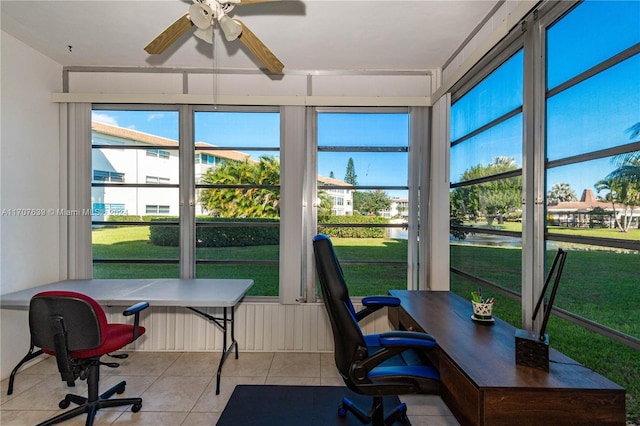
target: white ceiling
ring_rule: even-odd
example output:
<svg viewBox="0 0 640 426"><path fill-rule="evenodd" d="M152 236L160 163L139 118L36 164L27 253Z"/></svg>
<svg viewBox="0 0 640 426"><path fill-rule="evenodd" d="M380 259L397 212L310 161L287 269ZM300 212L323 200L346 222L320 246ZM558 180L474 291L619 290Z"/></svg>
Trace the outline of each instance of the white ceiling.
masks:
<svg viewBox="0 0 640 426"><path fill-rule="evenodd" d="M236 7L230 15L242 20L273 52L285 65L285 71L290 70L426 70L440 67L489 13L499 0L416 0L409 1L388 0L285 0L276 2ZM163 30L188 11L191 0L164 0L142 1L120 0L45 0L1 0L1 29L64 66L86 66L224 68L254 69L259 64L239 41L226 42L217 27L214 47L196 38L191 31L161 55L150 56L142 49Z"/></svg>

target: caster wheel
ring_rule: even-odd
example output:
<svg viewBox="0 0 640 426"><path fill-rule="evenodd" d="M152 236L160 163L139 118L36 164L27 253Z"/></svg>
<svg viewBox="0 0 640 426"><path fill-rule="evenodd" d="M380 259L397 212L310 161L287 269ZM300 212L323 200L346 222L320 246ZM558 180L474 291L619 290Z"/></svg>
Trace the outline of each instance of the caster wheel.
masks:
<svg viewBox="0 0 640 426"><path fill-rule="evenodd" d="M142 408L142 404L134 404L131 409L132 412L134 413L138 412Z"/></svg>
<svg viewBox="0 0 640 426"><path fill-rule="evenodd" d="M70 401L66 399L59 401L59 408L64 409L68 408L70 404Z"/></svg>
<svg viewBox="0 0 640 426"><path fill-rule="evenodd" d="M347 414L347 410L341 403L338 408L338 415L341 417L345 417Z"/></svg>
<svg viewBox="0 0 640 426"><path fill-rule="evenodd" d="M121 394L124 393L125 389L125 388L124 384L123 386L119 387L116 391L117 394Z"/></svg>

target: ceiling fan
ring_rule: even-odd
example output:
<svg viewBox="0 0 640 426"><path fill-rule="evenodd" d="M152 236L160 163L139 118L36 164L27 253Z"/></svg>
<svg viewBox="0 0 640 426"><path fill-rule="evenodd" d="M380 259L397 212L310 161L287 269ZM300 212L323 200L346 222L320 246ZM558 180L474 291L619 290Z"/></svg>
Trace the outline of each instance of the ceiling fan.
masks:
<svg viewBox="0 0 640 426"><path fill-rule="evenodd" d="M213 34L214 25L217 21L225 36L226 40L231 41L238 39L263 63L270 72L275 73L283 72L284 65L266 46L246 25L239 20L233 19L228 15L236 5L240 6L279 0L194 0L188 12L167 28L144 48L148 54L160 54L164 51L193 26L197 26L194 35L207 42L213 44Z"/></svg>

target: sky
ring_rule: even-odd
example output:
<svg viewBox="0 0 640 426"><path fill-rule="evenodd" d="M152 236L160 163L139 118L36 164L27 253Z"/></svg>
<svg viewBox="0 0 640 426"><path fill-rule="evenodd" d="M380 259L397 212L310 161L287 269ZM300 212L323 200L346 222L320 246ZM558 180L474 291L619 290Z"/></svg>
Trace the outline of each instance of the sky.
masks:
<svg viewBox="0 0 640 426"><path fill-rule="evenodd" d="M552 161L639 141L638 137L631 139L627 129L640 121L640 54L605 70L578 84L547 97L546 105L546 128L547 160ZM640 42L640 1L611 2L607 1L586 1L549 28L547 35L547 56L548 60L547 85L550 90ZM523 57L522 49L453 105L451 120L451 137L454 141L522 105L523 93ZM486 131L453 147L451 155L451 181L458 182L465 169L478 164L489 164L495 156L512 157L518 166L522 166L522 113ZM615 157L548 169L547 189L558 183L569 183L579 199L584 189L594 189L595 182L606 177L615 167Z"/></svg>

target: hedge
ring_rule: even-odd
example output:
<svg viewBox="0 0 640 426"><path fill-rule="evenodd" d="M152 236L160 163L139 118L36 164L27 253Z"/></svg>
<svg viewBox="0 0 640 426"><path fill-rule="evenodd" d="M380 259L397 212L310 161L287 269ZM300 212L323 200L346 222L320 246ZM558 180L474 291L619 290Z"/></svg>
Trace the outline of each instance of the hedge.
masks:
<svg viewBox="0 0 640 426"><path fill-rule="evenodd" d="M217 226L196 226L196 247L234 247L268 245L279 245L279 226L251 226L250 223L279 223L273 219L248 219L206 217L196 217L196 223L207 222L216 222ZM150 242L155 245L164 246L179 246L179 226L156 225L150 224ZM232 226L221 226L220 222L234 222ZM247 223L238 227L238 222ZM160 219L154 219L150 222L158 221ZM166 222L167 218L160 220Z"/></svg>
<svg viewBox="0 0 640 426"><path fill-rule="evenodd" d="M387 228L373 227L364 227L361 225L368 225L389 224L388 219L377 216L332 216L318 219L318 226L319 232L323 233L331 237L340 238L381 238L385 237ZM359 225L356 227L330 226L333 225L347 225L349 224Z"/></svg>

